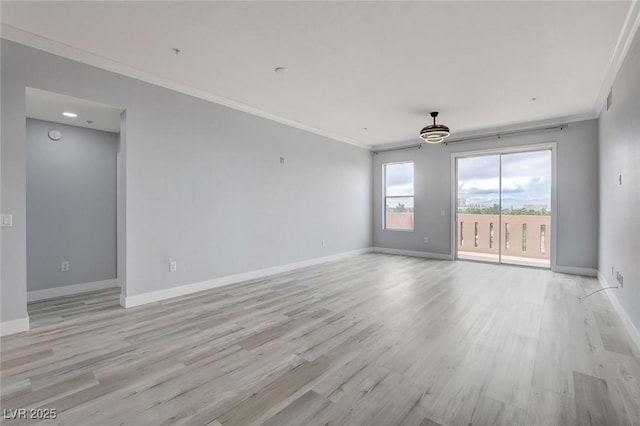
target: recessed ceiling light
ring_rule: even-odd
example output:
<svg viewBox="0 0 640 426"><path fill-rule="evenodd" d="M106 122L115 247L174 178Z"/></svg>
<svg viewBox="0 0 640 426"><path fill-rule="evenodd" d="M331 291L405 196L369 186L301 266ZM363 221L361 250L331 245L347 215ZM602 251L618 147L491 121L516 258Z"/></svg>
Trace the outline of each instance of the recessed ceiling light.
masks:
<svg viewBox="0 0 640 426"><path fill-rule="evenodd" d="M273 70L277 73L280 74L284 74L288 72L288 69L285 67L277 67Z"/></svg>
<svg viewBox="0 0 640 426"><path fill-rule="evenodd" d="M63 115L67 117L75 118L79 116L75 113L69 112L63 112Z"/></svg>

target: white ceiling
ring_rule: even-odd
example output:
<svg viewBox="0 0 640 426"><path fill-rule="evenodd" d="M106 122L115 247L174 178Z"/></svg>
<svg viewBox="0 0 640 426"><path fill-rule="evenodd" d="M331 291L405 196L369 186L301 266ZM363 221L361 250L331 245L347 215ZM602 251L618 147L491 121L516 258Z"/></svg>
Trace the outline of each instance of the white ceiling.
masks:
<svg viewBox="0 0 640 426"><path fill-rule="evenodd" d="M26 117L71 125L116 133L120 133L120 114L124 109L55 93L32 88L26 88ZM64 116L62 112L72 112L79 116L75 118Z"/></svg>
<svg viewBox="0 0 640 426"><path fill-rule="evenodd" d="M600 98L632 2L618 1L388 2L12 2L2 1L2 23L24 33L30 33L112 60L120 66L157 80L170 82L189 91L249 110L363 146L372 146L417 139L418 131L430 121L429 111L440 110L439 121L451 127L453 136L478 130L549 119L595 116L600 108ZM283 76L273 71L278 65L289 68ZM176 56L174 46L182 50Z"/></svg>

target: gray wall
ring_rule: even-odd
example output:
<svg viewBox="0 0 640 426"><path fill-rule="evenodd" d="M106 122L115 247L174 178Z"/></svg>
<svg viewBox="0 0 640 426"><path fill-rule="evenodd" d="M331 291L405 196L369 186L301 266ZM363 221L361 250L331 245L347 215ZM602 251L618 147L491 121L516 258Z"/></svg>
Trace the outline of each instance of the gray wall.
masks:
<svg viewBox="0 0 640 426"><path fill-rule="evenodd" d="M560 131L521 135L486 141L452 143L448 145L425 145L420 149L412 149L378 154L374 155L373 215L374 219L373 242L376 247L446 254L451 254L451 153L557 141L557 248L556 259L557 265L562 266L596 269L598 264L598 147L597 143L598 131L597 119L569 124L567 129ZM415 186L415 232L382 230L382 163L414 160ZM423 243L424 236L429 238L429 243ZM441 210L445 210L445 216L441 216ZM417 141L407 141L408 145Z"/></svg>
<svg viewBox="0 0 640 426"><path fill-rule="evenodd" d="M637 32L635 38L617 75L612 88L612 107L607 111L605 105L600 117L600 229L599 270L611 285L617 285L615 276L611 271L612 267L624 275L624 287L613 292L635 326L636 330L640 330L640 32ZM622 185L619 184L619 174L622 174Z"/></svg>
<svg viewBox="0 0 640 426"><path fill-rule="evenodd" d="M371 153L366 150L66 59L2 39L2 212L14 214L14 228L2 230L2 321L23 318L26 313L25 87L32 87L126 108L126 142L123 153L126 170L126 293L134 295L233 274L369 247L371 243ZM178 272L168 273L168 260L178 261ZM285 164L280 164L280 157L285 157Z"/></svg>
<svg viewBox="0 0 640 426"><path fill-rule="evenodd" d="M118 135L118 149L116 165L116 178L117 182L116 193L116 212L117 218L116 229L117 257L116 261L117 267L117 276L119 285L126 291L126 173L126 165L124 151L126 144L126 131L127 127L126 120L126 111L121 112L121 131Z"/></svg>
<svg viewBox="0 0 640 426"><path fill-rule="evenodd" d="M1 281L0 293L1 321L25 319L27 298L26 291L26 159L25 88L9 83L14 79L19 78L20 69L9 69L4 53L5 40L2 40L0 83L2 95L0 99L1 104L0 125L1 123L0 144L1 199L2 214L13 214L13 227L0 229L2 247L0 269Z"/></svg>
<svg viewBox="0 0 640 426"><path fill-rule="evenodd" d="M26 204L27 222L27 291L33 291L116 278L116 154L118 146L117 134L27 118L26 126L27 146ZM62 139L54 142L47 137L50 129L56 129L62 132ZM70 272L61 272L62 261L70 261Z"/></svg>

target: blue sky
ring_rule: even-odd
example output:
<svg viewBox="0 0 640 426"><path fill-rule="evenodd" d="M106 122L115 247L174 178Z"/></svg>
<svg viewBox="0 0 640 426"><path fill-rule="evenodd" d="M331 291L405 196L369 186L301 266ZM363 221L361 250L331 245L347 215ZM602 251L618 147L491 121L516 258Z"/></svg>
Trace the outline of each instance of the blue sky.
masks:
<svg viewBox="0 0 640 426"><path fill-rule="evenodd" d="M502 155L502 193L503 207L513 207L518 208L525 204L546 204L550 209L551 187L551 151L537 151ZM500 199L499 189L500 185L499 172L500 156L492 155L480 157L460 158L458 162L458 197L466 199L468 204L481 204L492 205Z"/></svg>
<svg viewBox="0 0 640 426"><path fill-rule="evenodd" d="M386 180L387 190L386 195L390 196L401 195L413 195L414 168L411 162L404 163L386 164Z"/></svg>
<svg viewBox="0 0 640 426"><path fill-rule="evenodd" d="M510 207L519 208L526 204L546 204L550 209L551 187L551 151L541 151L506 154L502 156L502 193L503 207ZM477 156L458 159L458 197L466 199L469 204L481 204L492 205L500 199L499 189L500 185L499 173L500 155ZM387 164L386 182L387 186L387 195L413 195L413 188L414 172L412 163Z"/></svg>
<svg viewBox="0 0 640 426"><path fill-rule="evenodd" d="M414 195L414 170L413 163L409 162L405 163L386 164L386 196L409 195ZM386 201L388 208L396 207L401 204L408 208L413 208L414 206L412 198L391 198Z"/></svg>

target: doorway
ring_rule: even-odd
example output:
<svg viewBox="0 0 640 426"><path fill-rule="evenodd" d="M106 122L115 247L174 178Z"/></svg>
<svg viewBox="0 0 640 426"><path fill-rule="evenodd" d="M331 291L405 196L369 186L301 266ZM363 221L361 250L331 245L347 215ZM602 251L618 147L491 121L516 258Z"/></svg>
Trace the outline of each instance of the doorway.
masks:
<svg viewBox="0 0 640 426"><path fill-rule="evenodd" d="M554 145L548 144L531 147L454 154L455 186L455 249L457 259L546 268L551 268L553 263L554 219L554 187L553 183Z"/></svg>
<svg viewBox="0 0 640 426"><path fill-rule="evenodd" d="M124 273L125 210L123 189L126 177L123 165L123 148L125 144L125 109L35 88L26 87L25 91L26 175L27 293L28 311L47 310L48 299L75 296L108 289L109 299L117 300L117 292L124 292L126 283ZM69 299L70 306L77 304L77 300ZM32 323L41 315L33 315Z"/></svg>

